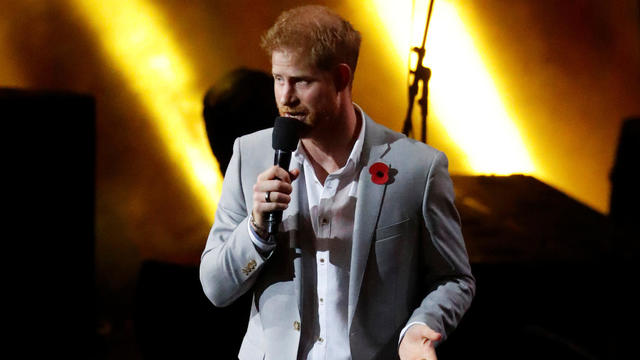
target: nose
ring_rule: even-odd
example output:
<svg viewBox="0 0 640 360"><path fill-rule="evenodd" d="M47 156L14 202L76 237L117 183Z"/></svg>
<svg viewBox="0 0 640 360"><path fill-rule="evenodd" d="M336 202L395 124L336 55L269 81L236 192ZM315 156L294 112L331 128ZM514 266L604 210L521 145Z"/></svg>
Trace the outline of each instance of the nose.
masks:
<svg viewBox="0 0 640 360"><path fill-rule="evenodd" d="M279 101L280 105L293 106L297 104L297 97L295 93L295 88L291 84L285 83L279 87Z"/></svg>

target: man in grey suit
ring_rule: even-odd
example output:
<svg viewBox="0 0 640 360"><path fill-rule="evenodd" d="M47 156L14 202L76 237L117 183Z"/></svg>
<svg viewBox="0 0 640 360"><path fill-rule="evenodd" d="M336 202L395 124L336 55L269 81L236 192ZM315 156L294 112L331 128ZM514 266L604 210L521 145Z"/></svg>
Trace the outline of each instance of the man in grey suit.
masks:
<svg viewBox="0 0 640 360"><path fill-rule="evenodd" d="M437 150L378 125L350 97L360 44L360 34L345 20L322 6L305 6L284 12L262 39L262 46L271 54L275 97L281 115L294 118L306 124L289 170L273 166L272 129L264 130L236 139L231 161L227 170L215 220L201 260L200 277L206 295L217 306L226 306L248 291L254 292L249 324L238 356L243 359L436 359L435 346L449 335L470 305L475 286L461 232L445 155ZM276 241L270 241L265 230L266 213L283 209L282 223Z"/></svg>

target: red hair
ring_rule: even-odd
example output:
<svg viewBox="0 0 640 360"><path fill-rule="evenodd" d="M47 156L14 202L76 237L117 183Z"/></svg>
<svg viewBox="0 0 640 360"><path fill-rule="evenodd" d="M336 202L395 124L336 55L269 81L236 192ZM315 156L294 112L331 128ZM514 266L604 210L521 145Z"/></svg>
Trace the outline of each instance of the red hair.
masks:
<svg viewBox="0 0 640 360"><path fill-rule="evenodd" d="M275 51L284 49L301 50L308 56L311 64L321 69L328 70L341 63L346 63L354 74L356 68L361 40L360 33L354 29L350 23L324 6L309 5L295 8L283 12L277 19L274 25L262 36L261 47L270 55Z"/></svg>

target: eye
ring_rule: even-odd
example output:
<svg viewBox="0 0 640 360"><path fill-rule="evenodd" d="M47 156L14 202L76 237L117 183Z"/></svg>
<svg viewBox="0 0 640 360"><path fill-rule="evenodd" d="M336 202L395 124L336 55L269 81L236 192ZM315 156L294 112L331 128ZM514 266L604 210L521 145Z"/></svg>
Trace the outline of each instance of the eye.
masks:
<svg viewBox="0 0 640 360"><path fill-rule="evenodd" d="M298 79L296 82L296 86L301 87L305 87L310 85L311 81L307 79Z"/></svg>

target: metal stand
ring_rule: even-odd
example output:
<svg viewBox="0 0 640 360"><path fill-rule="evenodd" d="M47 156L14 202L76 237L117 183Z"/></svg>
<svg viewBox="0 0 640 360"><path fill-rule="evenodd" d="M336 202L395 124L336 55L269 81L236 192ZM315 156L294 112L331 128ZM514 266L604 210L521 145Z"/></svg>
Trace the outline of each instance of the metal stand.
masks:
<svg viewBox="0 0 640 360"><path fill-rule="evenodd" d="M428 104L428 84L431 74L431 70L422 64L425 56L425 47L428 29L433 8L434 0L431 0L426 23L421 48L413 47L410 51L417 53L418 58L415 70L409 69L410 74L415 75L409 87L409 104L402 131L405 135L409 136L413 134L412 116L414 103L419 89L419 83L422 82L422 93L418 103L421 109L421 119L422 123L421 134L421 141L427 144L427 126Z"/></svg>

